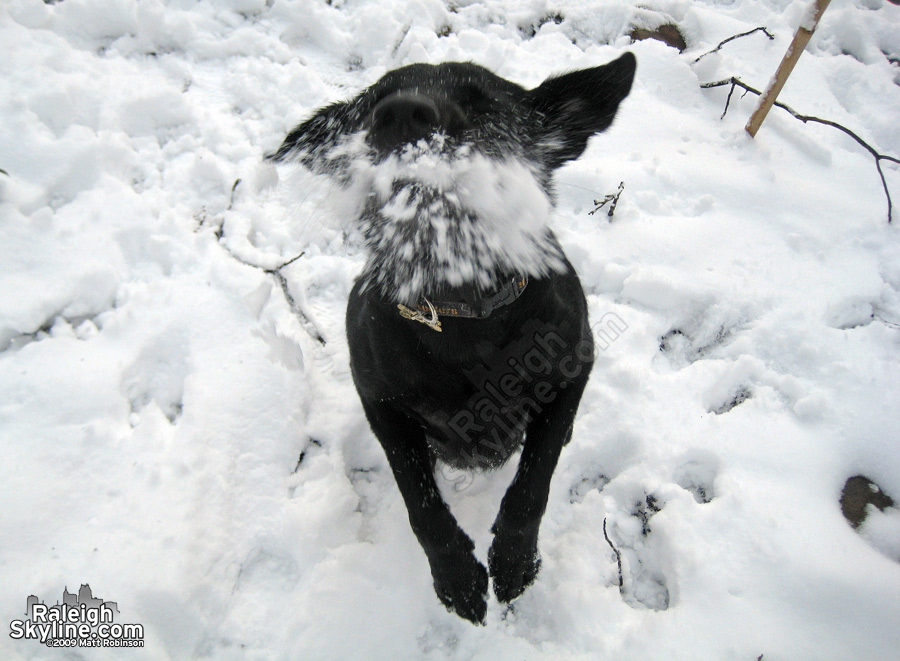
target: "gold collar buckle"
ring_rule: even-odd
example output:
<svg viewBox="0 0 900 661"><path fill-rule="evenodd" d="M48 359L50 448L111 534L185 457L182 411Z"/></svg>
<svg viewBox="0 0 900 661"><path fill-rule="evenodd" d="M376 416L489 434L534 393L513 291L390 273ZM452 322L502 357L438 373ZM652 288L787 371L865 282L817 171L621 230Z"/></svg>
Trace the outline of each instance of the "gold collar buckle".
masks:
<svg viewBox="0 0 900 661"><path fill-rule="evenodd" d="M429 309L430 317L426 317L422 311L414 310L402 304L398 304L398 308L401 314L404 318L420 322L432 329L438 332L442 332L441 322L438 317L438 313L432 303L428 299L424 299Z"/></svg>

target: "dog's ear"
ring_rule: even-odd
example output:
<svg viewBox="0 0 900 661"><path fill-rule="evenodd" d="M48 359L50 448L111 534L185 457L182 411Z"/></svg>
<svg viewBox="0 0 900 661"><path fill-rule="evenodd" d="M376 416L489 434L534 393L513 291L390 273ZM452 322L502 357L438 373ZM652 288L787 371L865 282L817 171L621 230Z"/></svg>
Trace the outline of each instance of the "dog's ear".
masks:
<svg viewBox="0 0 900 661"><path fill-rule="evenodd" d="M357 113L354 109L356 100L351 101L337 102L320 109L314 115L291 130L277 150L266 155L266 159L279 163L296 159L315 170L320 157L335 145L339 137L352 131L358 122Z"/></svg>
<svg viewBox="0 0 900 661"><path fill-rule="evenodd" d="M584 151L591 136L608 128L611 124L621 101L629 94L636 69L636 58L630 53L625 53L617 59L603 66L581 70L549 78L536 88L528 92L529 103L544 116L543 141L549 148L549 165L554 168L579 157Z"/></svg>

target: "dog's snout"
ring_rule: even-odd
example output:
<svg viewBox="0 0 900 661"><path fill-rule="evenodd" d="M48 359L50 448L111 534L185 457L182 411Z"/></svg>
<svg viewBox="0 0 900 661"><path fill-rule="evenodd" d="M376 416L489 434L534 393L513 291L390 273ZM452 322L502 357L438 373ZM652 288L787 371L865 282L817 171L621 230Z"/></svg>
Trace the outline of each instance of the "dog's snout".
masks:
<svg viewBox="0 0 900 661"><path fill-rule="evenodd" d="M371 127L369 133L370 141L378 148L388 150L426 138L442 127L441 112L436 102L427 96L413 93L396 93L380 101L373 110Z"/></svg>

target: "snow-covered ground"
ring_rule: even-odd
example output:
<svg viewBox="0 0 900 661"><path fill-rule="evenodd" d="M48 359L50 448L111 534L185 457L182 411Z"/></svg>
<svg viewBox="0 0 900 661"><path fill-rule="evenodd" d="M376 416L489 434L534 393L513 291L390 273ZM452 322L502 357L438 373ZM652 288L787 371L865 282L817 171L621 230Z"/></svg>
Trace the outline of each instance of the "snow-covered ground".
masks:
<svg viewBox="0 0 900 661"><path fill-rule="evenodd" d="M735 76L760 89L770 78L812 0L476 1L98 0L7 0L0 5L0 249L0 623L22 619L29 594L52 604L83 583L119 605L118 621L145 625L142 650L58 650L0 635L1 658L518 659L900 659L900 510L873 510L859 533L844 520L838 501L846 478L862 473L900 501L900 169L883 163L895 204L893 226L872 156L838 131L773 111L754 141L742 129L757 100L736 91L722 121L728 87L702 91L700 83ZM417 61L472 60L529 87L554 72L605 63L626 49L638 56L638 76L613 128L559 174L555 228L588 293L593 322L608 332L555 480L541 534L542 572L511 610L491 600L486 625L478 628L445 611L434 595L426 559L408 525L405 508L349 378L342 309L363 257L336 230L327 187L309 185L302 173L262 166L262 156L315 107L351 95L395 66ZM846 124L883 153L900 154L900 8L881 0L834 0L780 99L795 109ZM491 539L488 529L515 466L487 475L442 474L447 497L484 558ZM653 39L631 44L631 27L654 27L676 22L689 44L684 54ZM613 221L588 211L622 181L626 184ZM693 63L724 38L765 25L776 39L757 32ZM621 592L615 554L603 535L603 521L623 563Z"/></svg>

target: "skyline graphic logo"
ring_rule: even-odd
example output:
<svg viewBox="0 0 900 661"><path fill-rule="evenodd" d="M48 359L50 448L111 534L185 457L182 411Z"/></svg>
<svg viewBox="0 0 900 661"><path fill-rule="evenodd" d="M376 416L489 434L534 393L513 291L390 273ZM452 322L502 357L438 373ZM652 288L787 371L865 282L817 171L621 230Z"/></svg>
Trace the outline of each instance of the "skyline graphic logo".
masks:
<svg viewBox="0 0 900 661"><path fill-rule="evenodd" d="M36 640L49 647L143 647L144 630L142 624L121 624L115 622L115 617L119 612L117 603L94 597L89 584L81 584L77 594L70 593L66 585L61 602L48 606L35 595L29 595L26 601L26 619L11 621L9 637L15 640Z"/></svg>

